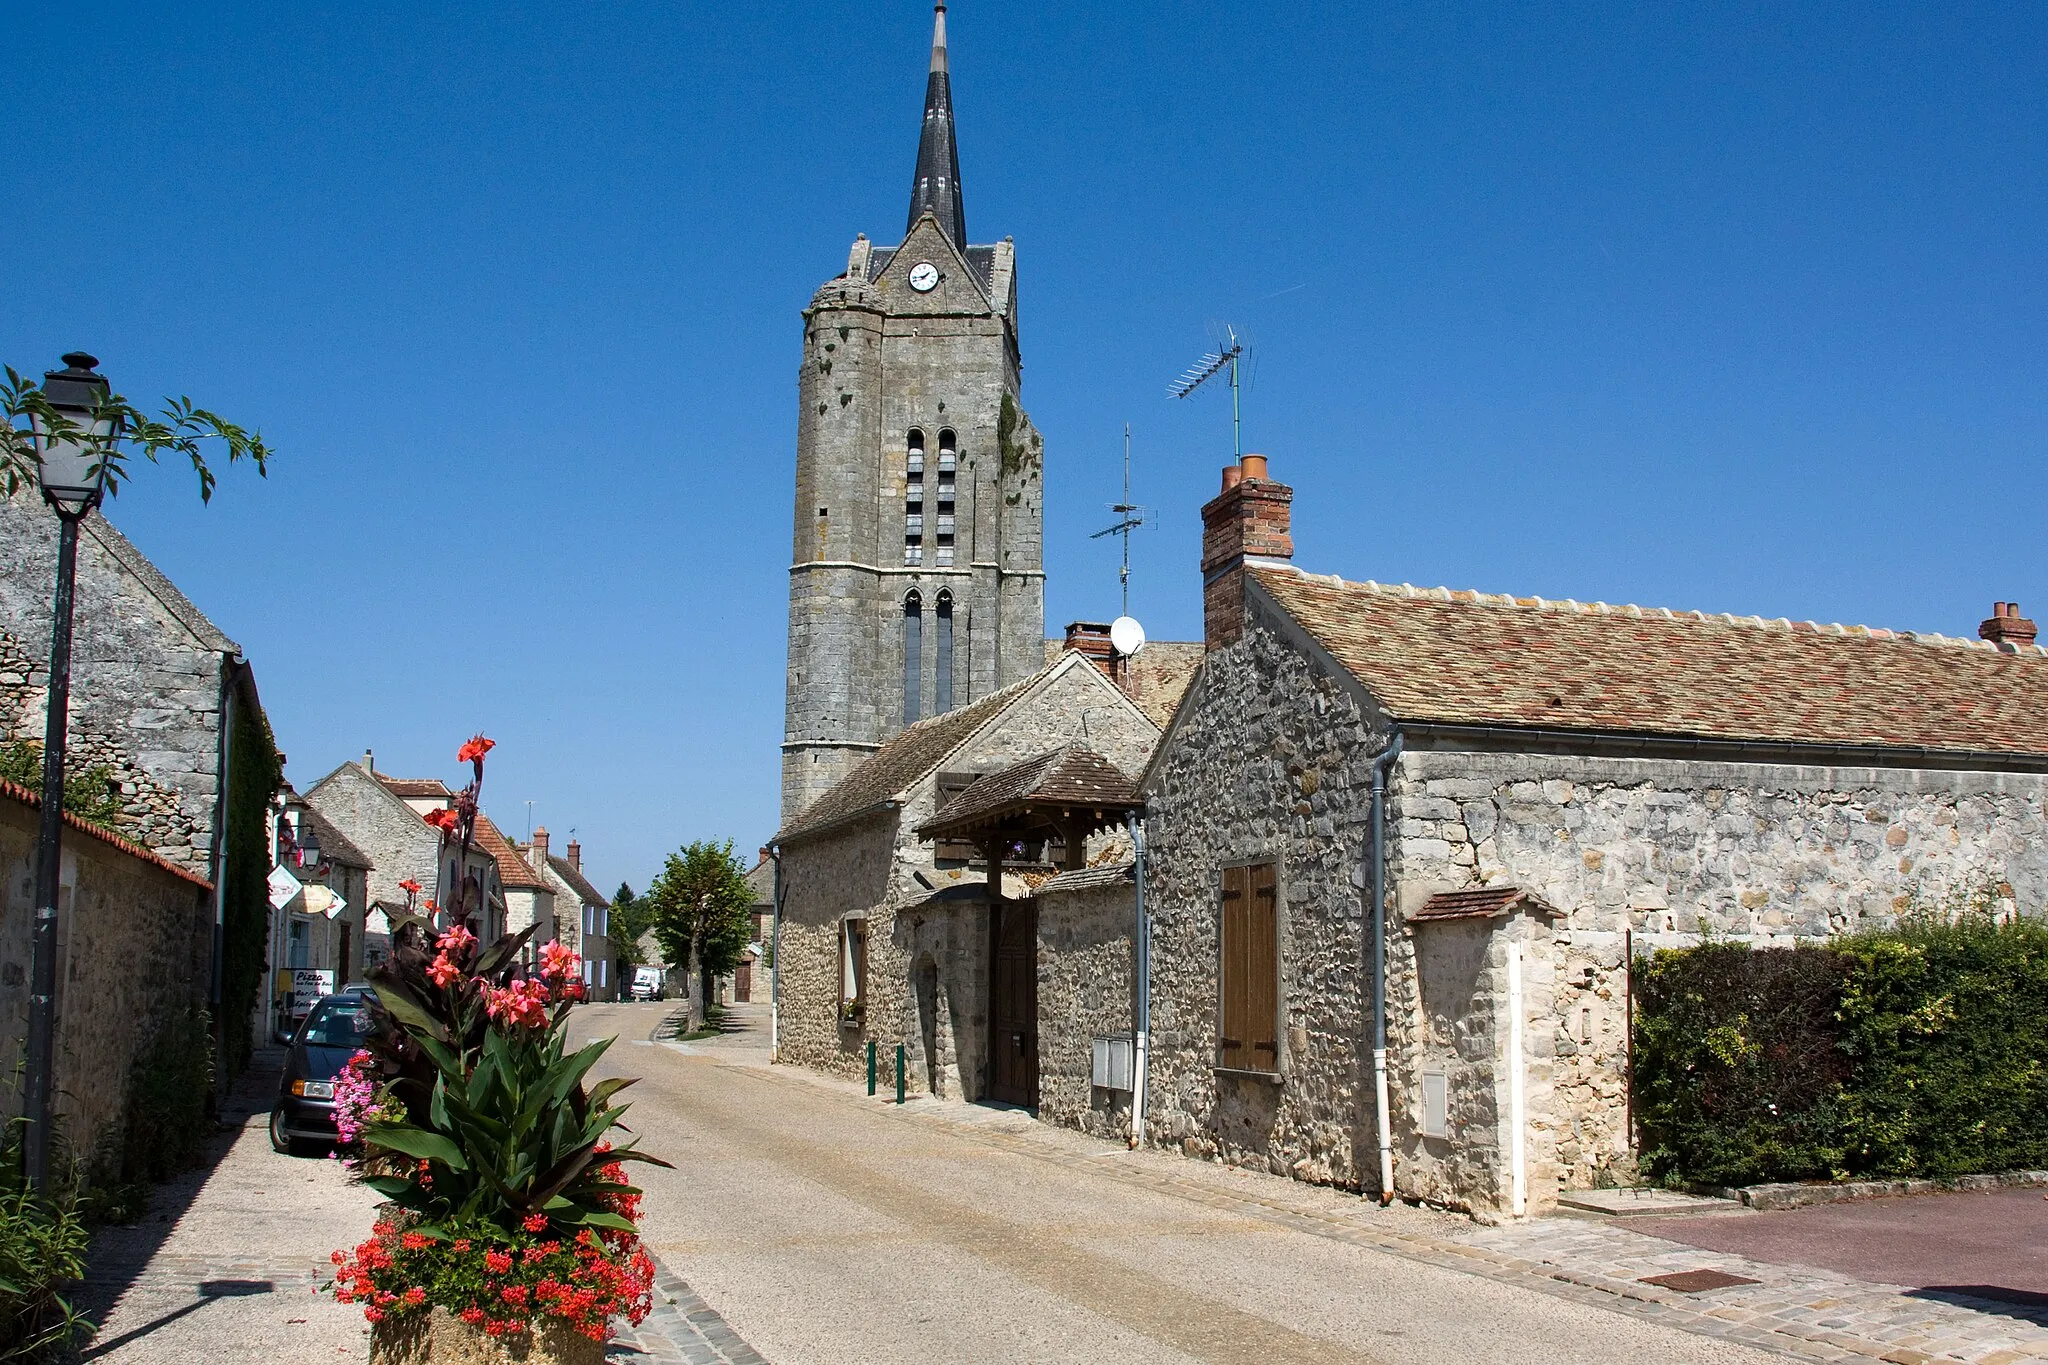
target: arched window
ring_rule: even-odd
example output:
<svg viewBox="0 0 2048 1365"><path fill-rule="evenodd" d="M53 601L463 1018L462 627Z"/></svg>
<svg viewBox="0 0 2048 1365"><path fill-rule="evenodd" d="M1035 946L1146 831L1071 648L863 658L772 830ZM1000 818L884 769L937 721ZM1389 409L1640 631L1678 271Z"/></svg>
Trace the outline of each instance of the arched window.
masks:
<svg viewBox="0 0 2048 1365"><path fill-rule="evenodd" d="M955 531L955 485L957 460L956 435L949 427L939 432L939 451L934 493L934 564L941 567L950 567L954 561Z"/></svg>
<svg viewBox="0 0 2048 1365"><path fill-rule="evenodd" d="M923 561L925 497L925 437L920 429L912 428L907 435L904 564L912 566L921 565Z"/></svg>
<svg viewBox="0 0 2048 1365"><path fill-rule="evenodd" d="M920 716L922 625L922 605L920 595L913 590L904 600L904 693L903 722L906 727L917 722Z"/></svg>
<svg viewBox="0 0 2048 1365"><path fill-rule="evenodd" d="M950 591L941 591L936 600L937 634L935 666L936 680L936 696L935 713L940 714L953 710L953 599Z"/></svg>

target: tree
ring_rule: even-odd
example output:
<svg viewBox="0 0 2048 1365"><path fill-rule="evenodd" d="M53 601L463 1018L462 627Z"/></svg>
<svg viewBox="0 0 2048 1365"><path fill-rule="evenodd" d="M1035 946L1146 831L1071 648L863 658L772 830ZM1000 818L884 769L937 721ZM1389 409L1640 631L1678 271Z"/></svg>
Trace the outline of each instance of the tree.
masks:
<svg viewBox="0 0 2048 1365"><path fill-rule="evenodd" d="M653 906L650 898L636 897L629 884L622 882L611 903L610 915L611 935L615 958L621 968L642 965L644 961L640 940L652 927Z"/></svg>
<svg viewBox="0 0 2048 1365"><path fill-rule="evenodd" d="M643 900L652 903L651 927L669 963L685 965L689 996L688 1021L691 1030L703 1025L708 981L733 971L739 965L751 937L752 894L743 864L734 857L732 840L719 843L698 840L671 854Z"/></svg>
<svg viewBox="0 0 2048 1365"><path fill-rule="evenodd" d="M160 418L151 418L119 394L109 394L98 403L93 417L115 419L118 435L112 442L101 442L53 408L35 381L8 366L0 383L0 411L7 421L0 425L0 491L10 497L22 486L36 484L41 462L27 427L16 425L22 418L35 418L54 438L71 440L94 448L106 470L106 493L114 496L129 476L127 461L133 451L156 463L163 454L187 458L198 478L202 501L209 501L218 480L202 448L206 442L217 442L230 463L246 458L266 477L271 451L258 432L249 431L184 398L166 399Z"/></svg>

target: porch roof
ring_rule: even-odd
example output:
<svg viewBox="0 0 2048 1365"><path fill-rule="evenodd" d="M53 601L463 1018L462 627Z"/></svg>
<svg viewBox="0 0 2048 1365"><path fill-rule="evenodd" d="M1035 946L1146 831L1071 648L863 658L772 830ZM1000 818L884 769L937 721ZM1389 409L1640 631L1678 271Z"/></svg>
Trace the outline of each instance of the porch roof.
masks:
<svg viewBox="0 0 2048 1365"><path fill-rule="evenodd" d="M1082 822L1092 829L1114 824L1122 815L1144 804L1131 779L1096 751L1078 743L1071 743L978 779L915 831L922 838L966 839L999 830L1015 832Z"/></svg>

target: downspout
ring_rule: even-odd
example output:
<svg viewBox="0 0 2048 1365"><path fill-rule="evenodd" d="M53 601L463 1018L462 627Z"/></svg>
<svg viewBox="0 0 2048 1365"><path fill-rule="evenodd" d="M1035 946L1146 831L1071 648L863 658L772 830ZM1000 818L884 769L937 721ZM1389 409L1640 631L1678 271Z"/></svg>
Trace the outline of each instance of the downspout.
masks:
<svg viewBox="0 0 2048 1365"><path fill-rule="evenodd" d="M1383 1207L1391 1204L1394 1194L1386 1034L1386 775L1403 751L1404 734L1396 727L1387 746L1374 761L1371 800L1372 848L1370 920L1372 937L1373 969L1372 975L1373 1061L1380 1174L1380 1201Z"/></svg>
<svg viewBox="0 0 2048 1365"><path fill-rule="evenodd" d="M1134 844L1135 919L1133 945L1134 971L1132 1088L1132 1115L1129 1147L1134 1150L1144 1144L1147 1071L1149 1045L1149 926L1145 906L1146 844L1141 809L1127 813L1127 826Z"/></svg>
<svg viewBox="0 0 2048 1365"><path fill-rule="evenodd" d="M219 714L221 719L217 750L219 765L212 834L211 877L213 884L213 915L209 1001L216 1037L214 1110L218 1113L224 1107L229 1087L227 1057L228 1023L224 1016L225 889L226 822L230 811L232 736L236 720L237 689L234 685L237 665L233 657L224 653L222 659ZM260 1003L266 999L267 980L259 983L257 998Z"/></svg>
<svg viewBox="0 0 2048 1365"><path fill-rule="evenodd" d="M779 996L781 955L779 946L785 889L783 880L782 853L779 843L770 843L768 853L774 864L773 913L770 950L771 956L770 976L771 996L770 1037L770 1063L779 1062Z"/></svg>

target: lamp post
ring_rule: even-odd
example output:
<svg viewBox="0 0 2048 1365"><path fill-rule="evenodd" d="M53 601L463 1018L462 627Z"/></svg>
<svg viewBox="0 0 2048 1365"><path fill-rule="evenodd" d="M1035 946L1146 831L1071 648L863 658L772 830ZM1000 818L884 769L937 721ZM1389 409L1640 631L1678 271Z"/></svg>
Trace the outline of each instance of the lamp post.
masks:
<svg viewBox="0 0 2048 1365"><path fill-rule="evenodd" d="M39 413L30 417L41 493L59 517L59 546L53 613L40 828L36 862L32 964L32 993L27 1045L24 1110L27 1119L24 1158L28 1179L39 1194L47 1189L50 1158L50 1105L53 1074L57 933L74 586L79 523L102 500L107 472L106 462L118 437L117 419L103 409L111 391L107 380L95 372L96 358L80 351L63 355L65 369L46 373L42 391L49 405L70 427L53 426Z"/></svg>

